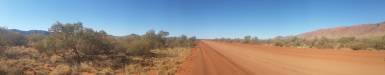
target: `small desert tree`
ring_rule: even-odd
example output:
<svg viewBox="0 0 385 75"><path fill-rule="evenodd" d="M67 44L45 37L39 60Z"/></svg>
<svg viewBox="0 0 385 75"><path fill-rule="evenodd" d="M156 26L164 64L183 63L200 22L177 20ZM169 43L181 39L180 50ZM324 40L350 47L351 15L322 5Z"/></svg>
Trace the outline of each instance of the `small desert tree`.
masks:
<svg viewBox="0 0 385 75"><path fill-rule="evenodd" d="M93 60L91 56L90 58L89 56L102 55L107 55L111 53L111 49L113 49L114 48L108 35L103 31L95 31L89 28L85 28L82 23L71 23L63 24L59 22L58 22L52 26L49 30L50 34L49 38L47 38L46 43L49 43L46 45L52 46L48 49L52 49L58 55L60 55L64 57L64 58L68 58L69 62L71 62L78 65L80 63L85 60Z"/></svg>
<svg viewBox="0 0 385 75"><path fill-rule="evenodd" d="M251 41L251 36L249 34L248 36L244 36L243 43L250 43Z"/></svg>
<svg viewBox="0 0 385 75"><path fill-rule="evenodd" d="M129 46L128 52L134 55L142 55L147 56L145 55L150 55L153 54L149 51L151 50L161 48L165 48L166 46L166 38L169 34L169 32L164 31L160 31L157 33L153 30L148 30L144 35L130 38L134 40L129 41L130 43L128 44Z"/></svg>

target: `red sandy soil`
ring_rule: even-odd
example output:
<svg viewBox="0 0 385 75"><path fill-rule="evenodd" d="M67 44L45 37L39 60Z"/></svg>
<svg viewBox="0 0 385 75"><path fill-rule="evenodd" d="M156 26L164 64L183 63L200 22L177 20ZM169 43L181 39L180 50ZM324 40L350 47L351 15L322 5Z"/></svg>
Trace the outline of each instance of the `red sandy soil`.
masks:
<svg viewBox="0 0 385 75"><path fill-rule="evenodd" d="M176 75L385 75L385 51L358 51L344 50L322 49L296 48L289 48L269 46L253 45L248 44L230 43L219 42L209 41L202 41L198 43L196 48L192 50L192 54L182 65L182 66Z"/></svg>

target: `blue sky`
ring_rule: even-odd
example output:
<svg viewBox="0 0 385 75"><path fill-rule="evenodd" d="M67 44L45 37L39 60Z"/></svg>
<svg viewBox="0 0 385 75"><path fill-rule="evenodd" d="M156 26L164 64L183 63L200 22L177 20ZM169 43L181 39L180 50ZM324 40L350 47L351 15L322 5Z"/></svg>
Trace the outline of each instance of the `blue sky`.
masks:
<svg viewBox="0 0 385 75"><path fill-rule="evenodd" d="M0 25L11 29L32 30L47 30L51 25L57 21L64 22L82 22L87 27L93 28L97 30L104 30L113 35L127 35L132 33L141 34L151 29L169 31L174 36L184 34L191 36L196 36L199 38L211 38L226 37L235 38L247 35L257 36L261 38L269 38L281 35L293 35L317 29L341 26L346 26L356 24L375 23L385 21L385 0L0 0Z"/></svg>

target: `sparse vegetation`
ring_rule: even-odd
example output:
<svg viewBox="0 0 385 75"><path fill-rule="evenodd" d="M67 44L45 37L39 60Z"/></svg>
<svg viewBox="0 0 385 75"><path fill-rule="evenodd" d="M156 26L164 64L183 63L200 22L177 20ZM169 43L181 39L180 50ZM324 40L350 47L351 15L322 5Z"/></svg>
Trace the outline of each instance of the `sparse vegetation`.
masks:
<svg viewBox="0 0 385 75"><path fill-rule="evenodd" d="M254 36L256 37L253 37L249 35L246 36L244 36L243 39L237 38L220 38L214 39L214 41L229 42L235 42L249 44L259 44L264 43L267 41L258 39L258 37Z"/></svg>
<svg viewBox="0 0 385 75"><path fill-rule="evenodd" d="M300 38L296 37L278 37L274 39L272 39L270 43L274 44L275 46L286 47L290 47L309 48L323 48L332 49L349 48L353 50L385 50L384 45L385 45L384 36L381 37L377 37L362 39L357 39L353 37L345 37L337 39L331 39L323 37L319 38L309 39Z"/></svg>
<svg viewBox="0 0 385 75"><path fill-rule="evenodd" d="M25 45L27 41L25 37L24 36L20 34L15 32L11 32L9 31L5 28L0 28L0 45L3 49L5 46L18 46Z"/></svg>
<svg viewBox="0 0 385 75"><path fill-rule="evenodd" d="M225 38L220 38L214 39L215 41L230 42L234 42L250 44L261 44L272 45L282 47L287 47L306 48L311 48L330 49L335 49L348 48L354 50L385 50L385 34L384 36L378 37L366 38L362 39L358 39L354 37L344 37L336 39L332 39L324 37L310 39L302 38L294 36L286 36L288 37L279 36L275 37L275 38L263 40L264 39L259 39L256 37L252 38L251 36L246 36L242 39L236 38L237 39Z"/></svg>
<svg viewBox="0 0 385 75"><path fill-rule="evenodd" d="M49 35L43 35L36 34L30 35L22 35L16 32L12 32L5 28L0 28L0 62L3 66L0 67L0 75L7 75L33 74L42 75L61 75L94 74L100 74L107 75L124 73L128 72L128 74L136 74L141 73L145 74L151 70L155 70L162 74L171 74L175 73L178 66L184 58L189 52L191 47L194 47L196 39L195 37L188 37L184 35L177 37L169 37L169 32L163 31L158 32L151 30L142 35L134 34L122 37L109 35L104 31L97 31L90 28L83 27L82 23L65 23L56 22L49 30Z"/></svg>

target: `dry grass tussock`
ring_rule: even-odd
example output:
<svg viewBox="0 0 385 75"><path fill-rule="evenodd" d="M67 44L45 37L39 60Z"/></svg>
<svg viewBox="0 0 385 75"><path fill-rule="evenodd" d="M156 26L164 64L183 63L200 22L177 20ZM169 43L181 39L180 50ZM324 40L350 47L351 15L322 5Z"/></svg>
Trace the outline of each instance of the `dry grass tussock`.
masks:
<svg viewBox="0 0 385 75"><path fill-rule="evenodd" d="M123 69L119 70L120 73L118 74L125 75L147 75L151 74L156 75L174 75L178 70L178 69L182 63L190 54L191 53L191 49L189 48L169 48L167 49L157 50L153 50L151 51L157 55L158 56L147 59L146 59L139 57L133 57L134 60L140 61L142 61L137 63L139 64L130 64L126 65Z"/></svg>

